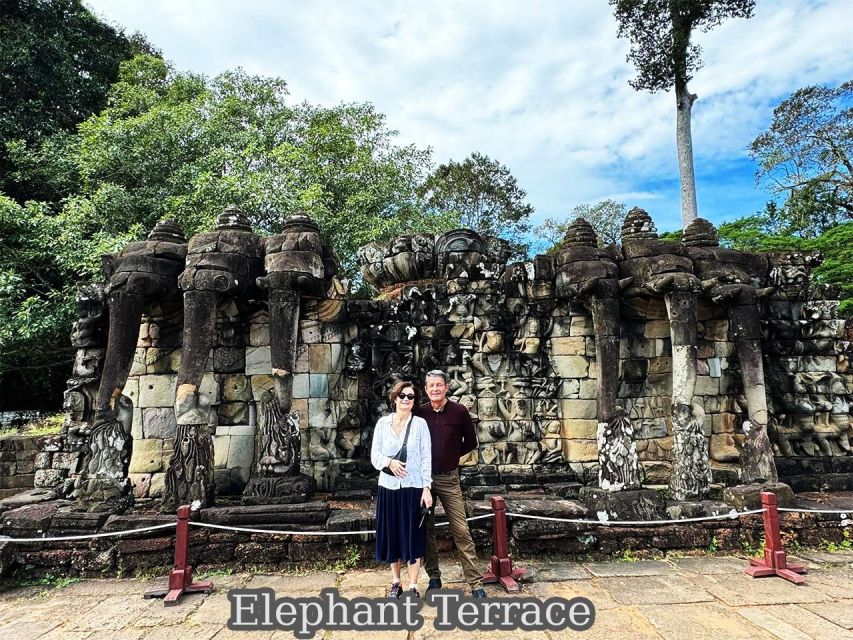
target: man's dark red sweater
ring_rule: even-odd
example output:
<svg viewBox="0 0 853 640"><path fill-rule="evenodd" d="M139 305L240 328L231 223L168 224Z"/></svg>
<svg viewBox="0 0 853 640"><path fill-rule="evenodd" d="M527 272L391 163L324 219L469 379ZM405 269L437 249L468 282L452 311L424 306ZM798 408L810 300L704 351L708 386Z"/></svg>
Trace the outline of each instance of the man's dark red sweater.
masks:
<svg viewBox="0 0 853 640"><path fill-rule="evenodd" d="M470 414L466 407L458 403L448 400L440 411L435 411L429 402L423 404L414 411L415 415L422 417L427 422L430 433L432 454L432 473L447 473L459 468L459 459L477 447L477 441L473 423Z"/></svg>

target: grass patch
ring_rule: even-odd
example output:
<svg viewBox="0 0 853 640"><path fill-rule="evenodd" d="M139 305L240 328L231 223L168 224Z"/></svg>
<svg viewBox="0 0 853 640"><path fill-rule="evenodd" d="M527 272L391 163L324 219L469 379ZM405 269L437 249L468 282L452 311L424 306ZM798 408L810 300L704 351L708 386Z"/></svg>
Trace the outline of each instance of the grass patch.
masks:
<svg viewBox="0 0 853 640"><path fill-rule="evenodd" d="M47 574L40 578L27 578L15 579L5 582L4 587L8 589L28 587L44 587L37 595L39 597L45 597L50 594L52 590L65 588L70 585L82 581L79 577L58 576L50 574Z"/></svg>
<svg viewBox="0 0 853 640"><path fill-rule="evenodd" d="M853 538L849 529L845 529L843 532L843 540L839 542L824 541L821 546L828 552L847 551L853 550Z"/></svg>
<svg viewBox="0 0 853 640"><path fill-rule="evenodd" d="M65 418L65 413L56 413L30 422L20 427L0 430L0 439L17 436L27 436L38 437L46 435L60 434Z"/></svg>

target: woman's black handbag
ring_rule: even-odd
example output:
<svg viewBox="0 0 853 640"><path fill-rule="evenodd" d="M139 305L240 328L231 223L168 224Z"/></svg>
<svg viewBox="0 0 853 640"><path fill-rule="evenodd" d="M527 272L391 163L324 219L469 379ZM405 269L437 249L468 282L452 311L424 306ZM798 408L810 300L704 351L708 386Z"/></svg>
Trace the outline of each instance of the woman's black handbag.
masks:
<svg viewBox="0 0 853 640"><path fill-rule="evenodd" d="M410 416L407 424L406 431L402 445L399 451L390 459L400 461L401 463L405 463L407 459L407 443L410 431L412 416ZM393 476L394 475L389 466L382 468L382 472Z"/></svg>

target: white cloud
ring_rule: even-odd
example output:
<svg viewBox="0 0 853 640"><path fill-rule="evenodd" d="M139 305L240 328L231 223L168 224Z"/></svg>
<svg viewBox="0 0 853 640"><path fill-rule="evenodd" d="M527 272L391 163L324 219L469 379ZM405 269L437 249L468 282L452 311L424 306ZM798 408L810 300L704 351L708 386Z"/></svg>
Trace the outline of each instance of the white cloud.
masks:
<svg viewBox="0 0 853 640"><path fill-rule="evenodd" d="M130 31L141 30L181 69L214 74L239 65L253 72L286 78L294 99L320 102L371 101L384 113L403 141L434 148L436 162L462 158L477 149L509 165L537 209L536 219L564 214L574 205L616 194L628 202L653 200L661 229L679 218L673 95L636 92L626 84L635 72L625 60L629 44L616 38L616 24L604 0L504 2L315 1L308 3L136 0L89 0L90 7ZM759 2L754 19L729 21L695 39L703 48L704 67L696 73L690 88L701 97L694 108L694 144L698 165L712 167L745 157L747 144L768 124L773 106L798 87L814 83L834 83L853 78L853 40L849 36L849 2L790 1L783 3ZM714 184L722 193L748 193L752 168L742 174ZM700 207L718 195L699 193Z"/></svg>

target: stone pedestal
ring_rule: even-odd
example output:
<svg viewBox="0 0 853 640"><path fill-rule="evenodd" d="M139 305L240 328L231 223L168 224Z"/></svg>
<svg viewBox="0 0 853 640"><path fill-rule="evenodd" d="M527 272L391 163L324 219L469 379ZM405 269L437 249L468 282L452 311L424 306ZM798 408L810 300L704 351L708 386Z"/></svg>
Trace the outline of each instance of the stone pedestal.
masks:
<svg viewBox="0 0 853 640"><path fill-rule="evenodd" d="M602 519L606 513L606 520L653 520L666 518L666 504L664 498L659 492L649 489L638 489L613 492L593 487L583 487L580 492L580 499L588 509L592 517Z"/></svg>
<svg viewBox="0 0 853 640"><path fill-rule="evenodd" d="M725 488L723 492L723 501L740 510L752 510L761 508L761 492L768 491L774 493L777 498L777 505L781 507L790 507L794 501L794 493L789 485L778 482L759 484L748 484Z"/></svg>

